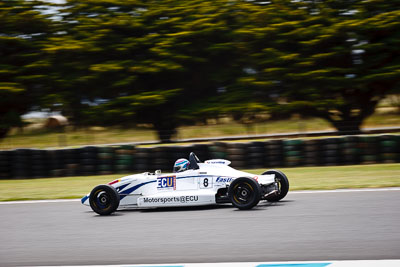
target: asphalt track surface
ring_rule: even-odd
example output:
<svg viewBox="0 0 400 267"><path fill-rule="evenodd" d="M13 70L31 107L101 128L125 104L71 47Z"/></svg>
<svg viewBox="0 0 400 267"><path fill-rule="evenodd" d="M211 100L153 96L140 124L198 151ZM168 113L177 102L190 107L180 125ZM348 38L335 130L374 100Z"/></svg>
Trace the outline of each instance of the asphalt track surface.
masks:
<svg viewBox="0 0 400 267"><path fill-rule="evenodd" d="M290 193L282 202L272 204L264 203L249 211L239 211L228 205L213 207L189 209L133 210L118 212L111 216L98 216L77 201L56 203L20 203L0 205L0 266L68 265L123 264L138 264L214 262L274 261L355 260L400 259L400 191L386 191Z"/></svg>

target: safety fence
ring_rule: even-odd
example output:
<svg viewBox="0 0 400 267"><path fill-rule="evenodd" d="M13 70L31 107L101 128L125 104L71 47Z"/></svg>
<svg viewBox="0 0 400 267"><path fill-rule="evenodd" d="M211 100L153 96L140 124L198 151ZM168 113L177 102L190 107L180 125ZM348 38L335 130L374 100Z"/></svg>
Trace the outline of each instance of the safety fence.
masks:
<svg viewBox="0 0 400 267"><path fill-rule="evenodd" d="M152 171L159 169L166 171L171 171L175 160L179 158L187 158L190 152L194 152L201 160L221 158L230 160L232 167L241 169L287 167L304 166L327 166L400 162L400 135L360 135L318 139L294 139L242 142L215 142L206 144L178 145L168 145L149 147L143 147L130 145L88 146L77 148L40 150L36 149L20 149L0 151L0 179L23 178L33 178L88 175L97 175L119 173L128 173L144 171Z"/></svg>

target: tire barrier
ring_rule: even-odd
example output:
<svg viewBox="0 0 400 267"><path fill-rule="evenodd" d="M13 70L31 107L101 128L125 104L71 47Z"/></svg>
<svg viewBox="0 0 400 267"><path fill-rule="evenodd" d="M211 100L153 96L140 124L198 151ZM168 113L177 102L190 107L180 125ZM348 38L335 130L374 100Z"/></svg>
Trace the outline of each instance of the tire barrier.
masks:
<svg viewBox="0 0 400 267"><path fill-rule="evenodd" d="M385 163L391 163L400 162L400 136L388 135L383 135L379 138L380 156L380 162Z"/></svg>
<svg viewBox="0 0 400 267"><path fill-rule="evenodd" d="M11 156L13 152L14 151L0 151L0 179L6 179L12 177L11 174L11 163L12 165Z"/></svg>
<svg viewBox="0 0 400 267"><path fill-rule="evenodd" d="M247 154L246 143L227 143L226 150L226 159L231 161L231 167L241 169L246 167L247 161L246 163L247 158L246 156Z"/></svg>
<svg viewBox="0 0 400 267"><path fill-rule="evenodd" d="M58 157L63 158L64 162L62 168L65 176L76 176L81 174L80 171L80 149L66 149L62 152L57 152L61 155Z"/></svg>
<svg viewBox="0 0 400 267"><path fill-rule="evenodd" d="M320 140L316 139L313 139L309 140L305 140L303 144L303 165L306 166L317 166L321 164L321 147Z"/></svg>
<svg viewBox="0 0 400 267"><path fill-rule="evenodd" d="M104 147L99 147L98 149L97 160L98 158L97 165L97 170L98 174L102 175L106 175L111 174L114 172L114 166L115 154L114 147L108 146Z"/></svg>
<svg viewBox="0 0 400 267"><path fill-rule="evenodd" d="M395 163L400 162L400 135L387 134L383 135L372 135L349 136L319 139L292 139L245 142L217 142L206 144L155 146L156 147L136 147L132 145L108 146L88 146L77 148L40 150L36 149L20 149L0 151L0 179L19 179L48 177L102 175L118 173L123 174L161 169L166 172L170 172L176 159L182 158L188 158L189 153L193 151L201 160L214 159L227 159L231 161L231 167L239 169L268 168L305 166L327 166L384 163Z"/></svg>
<svg viewBox="0 0 400 267"><path fill-rule="evenodd" d="M340 147L341 147L341 138L328 138L321 140L321 149L322 147L321 156L321 165L326 166L331 166L340 165L344 161L343 160Z"/></svg>
<svg viewBox="0 0 400 267"><path fill-rule="evenodd" d="M148 167L149 167L151 160L152 154L151 156L152 149L150 148L138 148L136 149L135 158L134 171L142 172L147 171L149 171Z"/></svg>
<svg viewBox="0 0 400 267"><path fill-rule="evenodd" d="M227 151L226 153L227 144L223 142L215 142L209 146L211 159L212 158L217 159L226 159L227 157Z"/></svg>
<svg viewBox="0 0 400 267"><path fill-rule="evenodd" d="M110 165L114 162L114 172L117 173L127 173L131 172L135 170L134 165L134 158L135 150L134 146L130 145L124 145L113 148L115 152L114 155L114 160L115 161L110 161Z"/></svg>
<svg viewBox="0 0 400 267"><path fill-rule="evenodd" d="M256 168L263 168L266 157L265 154L265 143L263 142L252 142L247 144L247 149L246 147L247 155L245 155L245 158L247 158L247 163L244 167L253 169Z"/></svg>
<svg viewBox="0 0 400 267"><path fill-rule="evenodd" d="M359 164L360 162L361 150L359 144L359 138L356 136L347 136L342 138L341 146L342 156L342 163L346 165L350 165Z"/></svg>
<svg viewBox="0 0 400 267"><path fill-rule="evenodd" d="M283 140L272 140L265 143L265 154L266 156L265 167L281 167L285 165L284 151Z"/></svg>
<svg viewBox="0 0 400 267"><path fill-rule="evenodd" d="M283 145L285 159L284 160L286 164L286 166L290 167L301 166L303 161L303 140L299 139L294 139L296 140L284 140Z"/></svg>
<svg viewBox="0 0 400 267"><path fill-rule="evenodd" d="M26 178L30 178L31 169L30 158L31 150L29 149L18 149L12 152L11 155L11 174L14 178L21 179Z"/></svg>
<svg viewBox="0 0 400 267"><path fill-rule="evenodd" d="M79 151L80 167L80 175L88 176L89 175L93 175L97 174L97 162L98 148L93 146L86 146L88 147L84 147ZM63 152L64 152L65 155L65 149ZM57 151L60 152L62 151Z"/></svg>
<svg viewBox="0 0 400 267"><path fill-rule="evenodd" d="M64 157L63 153L59 150L47 150L45 151L47 162L47 167L48 175L51 177L56 177L65 176L64 171L65 173L64 163L63 161ZM79 155L77 155L77 159L79 163L80 160ZM18 178L16 177L15 177L13 178Z"/></svg>
<svg viewBox="0 0 400 267"><path fill-rule="evenodd" d="M154 167L146 170L149 171L152 169L157 170L163 170L172 169L172 167L174 163L173 159L169 156L171 152L168 147L162 146L158 147L156 147L152 149L151 156L151 165Z"/></svg>
<svg viewBox="0 0 400 267"><path fill-rule="evenodd" d="M364 136L359 138L359 146L361 150L361 160L360 158L361 163L366 164L372 164L377 163L377 150L378 152L376 141L376 137L364 137Z"/></svg>

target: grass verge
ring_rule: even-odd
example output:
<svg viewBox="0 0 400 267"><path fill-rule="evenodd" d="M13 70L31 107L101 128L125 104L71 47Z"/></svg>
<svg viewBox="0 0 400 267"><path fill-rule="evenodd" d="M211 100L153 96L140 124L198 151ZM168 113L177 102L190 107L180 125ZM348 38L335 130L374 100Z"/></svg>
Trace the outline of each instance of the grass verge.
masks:
<svg viewBox="0 0 400 267"><path fill-rule="evenodd" d="M307 190L328 189L361 188L396 187L400 186L400 164L377 164L375 165L341 166L325 167L312 167L284 168L280 169L288 176L290 183L290 190ZM120 174L111 175L79 177L34 179L12 180L0 180L0 201L25 200L57 199L80 198L89 192L96 185L105 183L123 176ZM263 173L264 169L246 170L246 171L257 174Z"/></svg>
<svg viewBox="0 0 400 267"><path fill-rule="evenodd" d="M26 129L21 133L15 129L5 138L0 140L0 149L31 148L41 148L92 145L119 143L126 143L150 141L157 141L157 135L154 130L147 128L129 128L107 127L92 127L84 129L74 130L73 127L67 127L63 133L49 131L42 129ZM259 134L296 133L304 133L314 131L335 130L327 121L317 118L298 118L294 117L290 119L245 125L236 122L230 121L213 125L191 126L184 126L177 129L178 133L176 137L178 139L209 137L251 135ZM363 128L372 127L400 126L400 118L399 114L383 113L377 111L363 123Z"/></svg>

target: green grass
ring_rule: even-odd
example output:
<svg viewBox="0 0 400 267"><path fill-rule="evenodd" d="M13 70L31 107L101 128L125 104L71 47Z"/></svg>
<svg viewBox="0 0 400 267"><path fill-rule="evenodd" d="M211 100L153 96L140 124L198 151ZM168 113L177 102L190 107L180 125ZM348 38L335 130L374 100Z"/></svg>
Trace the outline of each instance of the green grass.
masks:
<svg viewBox="0 0 400 267"><path fill-rule="evenodd" d="M99 127L93 127L85 129L73 130L71 128L67 128L65 132L61 133L42 130L34 130L21 133L15 132L0 141L0 149L27 148L43 148L56 147L77 146L101 144L137 142L148 141L156 141L157 137L155 132L149 129L136 128L132 129L123 129L111 127L107 128Z"/></svg>
<svg viewBox="0 0 400 267"><path fill-rule="evenodd" d="M284 168L280 169L288 176L290 183L290 190L307 190L328 189L361 188L396 187L400 186L400 164L377 164L374 165L340 166L328 167L314 167ZM115 175L59 178L32 179L14 180L0 180L0 201L25 200L48 199L59 199L80 198L85 195L95 186L99 184L103 184L123 176L120 173ZM246 170L252 173L259 174L266 170L257 169L259 170Z"/></svg>
<svg viewBox="0 0 400 267"><path fill-rule="evenodd" d="M303 119L301 120L293 118L293 119L278 121L273 121L248 125L241 124L233 122L228 123L203 126L192 126L182 127L178 129L178 138L180 139L204 137L231 136L240 135L271 134L280 133L301 132L323 130L333 130L334 128L329 125L329 123L321 119ZM400 118L399 123L400 125Z"/></svg>
<svg viewBox="0 0 400 267"><path fill-rule="evenodd" d="M80 198L87 194L92 188L98 184L102 184L107 183L122 176L118 174L116 175L111 175L79 177L52 178L32 179L4 180L0 180L0 201L21 200L30 200L53 199L61 199Z"/></svg>
<svg viewBox="0 0 400 267"><path fill-rule="evenodd" d="M94 127L86 129L74 130L70 127L63 133L51 132L39 129L27 129L22 133L14 129L8 136L0 141L0 149L29 148L37 148L60 147L118 143L125 143L149 141L157 141L157 135L152 129L143 127L125 129L113 127ZM187 126L178 128L177 139L181 139L205 137L230 136L262 134L269 134L295 132L303 132L329 130L335 130L327 121L316 118L303 119L293 118L287 120L266 122L249 125L245 125L230 121L225 121L218 124L213 124L198 126ZM364 122L363 128L373 127L394 126L400 126L400 117L392 111L378 111Z"/></svg>

